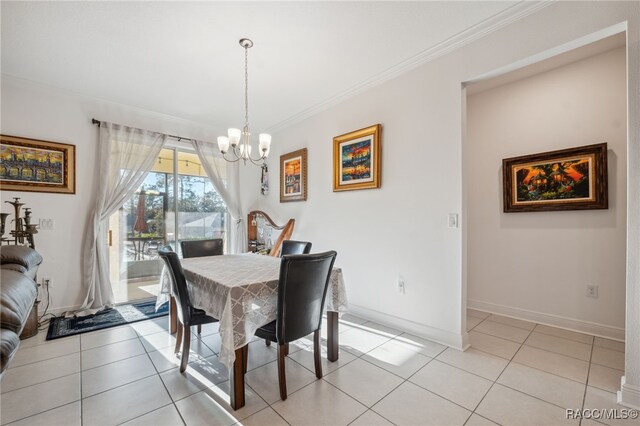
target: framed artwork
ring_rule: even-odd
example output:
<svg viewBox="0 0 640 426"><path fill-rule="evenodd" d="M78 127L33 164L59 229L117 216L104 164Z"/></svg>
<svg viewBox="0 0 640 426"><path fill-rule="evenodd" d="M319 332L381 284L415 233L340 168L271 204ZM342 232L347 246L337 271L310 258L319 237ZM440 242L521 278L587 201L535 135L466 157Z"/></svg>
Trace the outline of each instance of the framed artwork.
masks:
<svg viewBox="0 0 640 426"><path fill-rule="evenodd" d="M592 145L549 152L504 159L502 163L503 169L503 208L505 213L520 212L596 209L608 209L607 147L606 143Z"/></svg>
<svg viewBox="0 0 640 426"><path fill-rule="evenodd" d="M307 149L305 148L280 156L280 202L299 201L305 201L307 198Z"/></svg>
<svg viewBox="0 0 640 426"><path fill-rule="evenodd" d="M339 136L333 138L334 148L334 160L333 164L334 174L334 183L333 192L342 191L375 188L379 188L381 183L380 175L381 167L381 125L378 124Z"/></svg>
<svg viewBox="0 0 640 426"><path fill-rule="evenodd" d="M75 145L37 140L5 135L0 135L0 186L2 190L75 194Z"/></svg>

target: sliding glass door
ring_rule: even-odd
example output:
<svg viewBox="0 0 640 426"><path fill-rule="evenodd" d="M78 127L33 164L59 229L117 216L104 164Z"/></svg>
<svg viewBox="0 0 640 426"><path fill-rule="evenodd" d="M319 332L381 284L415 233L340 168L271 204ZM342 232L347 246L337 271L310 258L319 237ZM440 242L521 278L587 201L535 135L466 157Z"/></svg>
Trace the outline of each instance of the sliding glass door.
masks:
<svg viewBox="0 0 640 426"><path fill-rule="evenodd" d="M110 245L110 274L112 286L117 303L127 302L155 297L159 290L159 279L162 269L162 262L158 257L158 249L167 244L180 254L180 240L223 238L226 247L228 220L226 206L213 187L195 153L181 148L167 148L162 150L152 170L138 190L110 219L109 241Z"/></svg>

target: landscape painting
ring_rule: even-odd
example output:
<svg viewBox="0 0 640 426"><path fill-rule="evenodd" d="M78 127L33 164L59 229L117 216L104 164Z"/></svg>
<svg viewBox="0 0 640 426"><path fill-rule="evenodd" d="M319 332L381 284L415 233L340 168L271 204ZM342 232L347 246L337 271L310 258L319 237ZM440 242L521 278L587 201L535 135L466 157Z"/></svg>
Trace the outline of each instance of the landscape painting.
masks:
<svg viewBox="0 0 640 426"><path fill-rule="evenodd" d="M0 146L0 183L3 190L67 193L75 193L75 146L72 145L1 135Z"/></svg>
<svg viewBox="0 0 640 426"><path fill-rule="evenodd" d="M379 124L334 138L334 191L340 191L354 189L379 188L380 184L380 133L381 127Z"/></svg>
<svg viewBox="0 0 640 426"><path fill-rule="evenodd" d="M304 201L307 197L307 148L289 153L281 156L280 167L280 202L293 201Z"/></svg>
<svg viewBox="0 0 640 426"><path fill-rule="evenodd" d="M567 210L607 208L606 173L606 143L591 146L551 152L503 160L505 212L547 210Z"/></svg>

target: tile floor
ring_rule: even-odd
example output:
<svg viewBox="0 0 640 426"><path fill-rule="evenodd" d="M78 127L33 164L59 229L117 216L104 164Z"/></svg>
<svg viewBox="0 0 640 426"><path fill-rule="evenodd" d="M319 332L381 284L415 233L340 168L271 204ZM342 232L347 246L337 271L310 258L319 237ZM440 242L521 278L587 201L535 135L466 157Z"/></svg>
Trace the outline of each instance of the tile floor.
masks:
<svg viewBox="0 0 640 426"><path fill-rule="evenodd" d="M464 353L387 327L346 315L340 322L340 360L334 363L323 360L324 379L315 380L310 340L303 339L292 345L286 365L289 397L286 401L279 400L275 349L258 340L250 344L246 407L234 412L228 405L228 370L216 360L221 344L216 325L206 326L200 338L194 337L189 367L184 375L179 373L173 352L174 338L167 333L164 318L47 342L43 332L23 343L1 382L1 423L16 425L310 425L510 425L581 424L578 420L565 420L565 408L616 408L616 395L624 365L624 343L469 310L468 323L472 347ZM611 424L638 424L639 420L628 420ZM598 425L593 421L583 420L582 425Z"/></svg>

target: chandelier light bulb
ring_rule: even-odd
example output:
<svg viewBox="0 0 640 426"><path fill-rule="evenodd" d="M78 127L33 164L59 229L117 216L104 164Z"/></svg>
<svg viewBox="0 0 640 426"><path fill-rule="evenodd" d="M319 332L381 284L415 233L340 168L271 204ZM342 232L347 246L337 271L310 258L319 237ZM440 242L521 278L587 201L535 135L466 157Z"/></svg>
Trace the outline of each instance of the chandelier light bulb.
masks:
<svg viewBox="0 0 640 426"><path fill-rule="evenodd" d="M240 140L241 136L241 130L237 128L229 128L228 131L228 138L231 145L232 147L236 147Z"/></svg>
<svg viewBox="0 0 640 426"><path fill-rule="evenodd" d="M229 141L228 137L223 136L219 136L217 139L218 143L218 147L221 152L221 153L225 154L228 150L229 146Z"/></svg>

